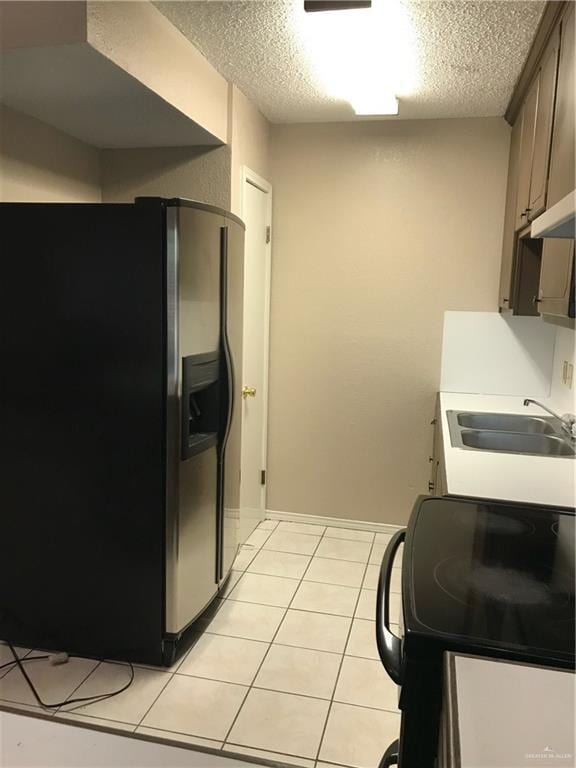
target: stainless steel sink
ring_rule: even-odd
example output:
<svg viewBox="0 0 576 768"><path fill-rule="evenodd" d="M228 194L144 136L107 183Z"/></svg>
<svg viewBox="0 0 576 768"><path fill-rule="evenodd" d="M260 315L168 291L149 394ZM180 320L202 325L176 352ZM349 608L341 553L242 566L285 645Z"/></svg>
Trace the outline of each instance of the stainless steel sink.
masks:
<svg viewBox="0 0 576 768"><path fill-rule="evenodd" d="M516 414L505 414L478 412L447 411L447 415L452 446L466 450L487 451L528 455L576 458L576 444L563 432L560 419Z"/></svg>
<svg viewBox="0 0 576 768"><path fill-rule="evenodd" d="M575 456L575 449L561 437L552 435L528 433L518 433L499 431L475 430L462 430L461 435L462 442L465 446L481 450L548 456Z"/></svg>
<svg viewBox="0 0 576 768"><path fill-rule="evenodd" d="M491 430L510 432L532 433L553 435L557 432L553 418L528 416L516 414L484 413L478 412L462 412L457 414L457 421L460 426L465 428Z"/></svg>

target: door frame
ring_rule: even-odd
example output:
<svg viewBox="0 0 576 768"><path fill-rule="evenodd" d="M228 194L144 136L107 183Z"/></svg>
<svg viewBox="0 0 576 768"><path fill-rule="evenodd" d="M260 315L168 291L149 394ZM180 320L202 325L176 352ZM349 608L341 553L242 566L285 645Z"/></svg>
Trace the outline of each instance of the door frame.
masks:
<svg viewBox="0 0 576 768"><path fill-rule="evenodd" d="M266 244L265 253L265 302L264 325L264 342L263 359L264 377L262 397L263 401L263 413L261 459L261 468L266 471L266 483L261 486L261 497L262 509L265 515L267 504L267 490L268 484L267 461L268 433L268 409L269 375L270 320L271 276L272 232L272 199L273 189L271 183L253 171L247 165L241 165L241 189L240 200L241 218L245 223L247 211L247 197L245 193L246 184L250 184L266 194L267 198L266 218L271 230L270 241ZM244 369L242 375L244 382Z"/></svg>

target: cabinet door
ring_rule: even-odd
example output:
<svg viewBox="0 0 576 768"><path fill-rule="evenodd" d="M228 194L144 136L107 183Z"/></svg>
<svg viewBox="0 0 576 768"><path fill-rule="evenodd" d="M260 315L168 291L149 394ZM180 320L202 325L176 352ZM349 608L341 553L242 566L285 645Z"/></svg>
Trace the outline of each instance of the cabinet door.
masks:
<svg viewBox="0 0 576 768"><path fill-rule="evenodd" d="M529 216L530 221L545 209L552 135L552 131L559 44L560 39L559 30L556 29L544 54L540 71L538 95L534 136L534 142L530 183Z"/></svg>
<svg viewBox="0 0 576 768"><path fill-rule="evenodd" d="M538 307L538 294L541 266L542 244L545 241L529 238L529 228L517 238L513 275L513 294L512 299L514 315L525 316L534 316L539 314Z"/></svg>
<svg viewBox="0 0 576 768"><path fill-rule="evenodd" d="M531 170L534 144L534 134L540 77L540 73L538 73L527 95L522 112L522 127L520 145L518 181L516 208L515 228L519 229L526 225L529 206Z"/></svg>
<svg viewBox="0 0 576 768"><path fill-rule="evenodd" d="M444 454L442 424L439 395L437 398L435 413L435 417L432 423L434 425L433 446L433 455L429 458L432 465L430 480L428 486L429 493L436 496L441 496L445 494L445 488L446 484L445 479Z"/></svg>
<svg viewBox="0 0 576 768"><path fill-rule="evenodd" d="M539 308L541 313L555 315L565 316L573 315L570 309L573 281L574 259L574 240L564 239L544 239L543 244L542 259L540 277L539 300Z"/></svg>
<svg viewBox="0 0 576 768"><path fill-rule="evenodd" d="M575 120L574 116L575 104L574 90L575 86L574 69L574 4L569 2L569 7L561 22L561 32L556 103L555 108L547 202L548 208L564 197L575 188Z"/></svg>
<svg viewBox="0 0 576 768"><path fill-rule="evenodd" d="M509 159L505 215L503 236L499 298L499 308L508 309L512 308L512 274L514 253L516 240L515 229L516 204L519 156L522 127L522 111L518 116L512 130Z"/></svg>

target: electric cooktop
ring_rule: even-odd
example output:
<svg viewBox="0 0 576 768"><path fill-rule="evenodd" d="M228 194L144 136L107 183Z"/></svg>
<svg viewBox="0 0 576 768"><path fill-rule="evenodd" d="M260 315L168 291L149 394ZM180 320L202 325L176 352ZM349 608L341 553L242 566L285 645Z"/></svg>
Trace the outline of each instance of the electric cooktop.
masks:
<svg viewBox="0 0 576 768"><path fill-rule="evenodd" d="M403 593L406 640L418 635L473 652L475 647L490 647L508 650L514 655L545 660L571 666L574 659L575 634L574 629L575 597L574 542L575 532L573 511L470 500L423 498L416 505L409 525L404 554Z"/></svg>

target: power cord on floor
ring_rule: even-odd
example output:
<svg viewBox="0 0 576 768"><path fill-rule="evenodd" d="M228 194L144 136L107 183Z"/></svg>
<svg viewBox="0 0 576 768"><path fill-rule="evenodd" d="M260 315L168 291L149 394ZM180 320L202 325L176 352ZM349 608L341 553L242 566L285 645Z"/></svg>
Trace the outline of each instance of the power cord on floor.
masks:
<svg viewBox="0 0 576 768"><path fill-rule="evenodd" d="M26 657L25 661L27 663L31 661L38 660L45 660L50 658L49 654L40 656ZM16 665L16 661L11 661L0 665L0 671L4 669L9 667L13 667Z"/></svg>
<svg viewBox="0 0 576 768"><path fill-rule="evenodd" d="M10 666L17 666L20 670L26 682L39 705L48 709L55 709L67 705L85 703L95 703L111 698L120 694L129 688L132 684L134 680L134 668L131 662L127 662L127 664L121 666L128 666L130 670L130 679L125 685L115 691L98 695L85 697L79 697L55 703L45 703L40 697L25 668L25 666L28 662L53 658L49 655L20 658L12 644L7 641L7 645L14 657L14 661L9 662L0 666L0 670ZM55 656L55 663L58 664L67 662L69 658L81 658L79 657L70 657L66 656Z"/></svg>

